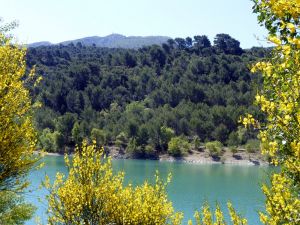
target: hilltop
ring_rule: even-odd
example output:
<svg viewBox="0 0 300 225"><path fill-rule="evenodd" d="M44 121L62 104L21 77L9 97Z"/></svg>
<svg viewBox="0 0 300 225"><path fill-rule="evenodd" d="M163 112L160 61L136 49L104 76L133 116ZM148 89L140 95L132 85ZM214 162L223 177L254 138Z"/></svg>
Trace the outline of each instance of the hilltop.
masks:
<svg viewBox="0 0 300 225"><path fill-rule="evenodd" d="M106 36L102 37L96 36L86 37L78 39L65 41L55 44L52 43L47 41L37 42L29 44L28 47L50 46L51 45L67 45L72 43L74 44L81 43L81 45L90 46L102 47L113 48L118 48L135 49L156 44L156 45L160 45L167 42L167 41L171 37L161 36L126 36L119 34L113 34Z"/></svg>

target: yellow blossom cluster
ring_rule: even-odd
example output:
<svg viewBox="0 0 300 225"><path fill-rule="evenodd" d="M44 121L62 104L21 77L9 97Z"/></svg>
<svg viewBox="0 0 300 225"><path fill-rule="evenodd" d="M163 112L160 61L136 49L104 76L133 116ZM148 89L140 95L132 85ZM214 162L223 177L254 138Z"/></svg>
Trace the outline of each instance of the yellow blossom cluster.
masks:
<svg viewBox="0 0 300 225"><path fill-rule="evenodd" d="M227 223L225 222L223 213L221 210L219 205L217 204L216 208L214 212L210 209L209 205L206 202L202 208L202 212L196 211L194 215L196 225L226 225ZM232 224L235 225L247 225L247 220L238 215L234 209L230 201L227 205L229 212ZM188 220L188 225L193 225L193 224L192 220ZM214 218L213 216L214 213Z"/></svg>
<svg viewBox="0 0 300 225"><path fill-rule="evenodd" d="M244 118L240 117L239 122L243 124L245 127L249 126L253 125L251 126L256 126L257 122L251 114L247 114L243 117Z"/></svg>
<svg viewBox="0 0 300 225"><path fill-rule="evenodd" d="M267 199L266 208L267 212L273 216L269 218L265 213L260 213L260 218L263 223L271 225L284 224L299 224L299 219L300 199L293 197L295 191L293 185L293 180L287 177L283 174L274 174L271 181L272 185L270 189L267 185L263 185L262 189L265 194Z"/></svg>
<svg viewBox="0 0 300 225"><path fill-rule="evenodd" d="M25 188L28 182L24 182L24 177L33 165L36 159L33 155L33 151L35 150L36 136L32 123L31 112L32 107L28 89L25 88L25 82L26 82L33 77L34 71L29 74L26 79L25 74L26 68L25 59L26 49L23 49L11 42L13 41L4 34L0 32L0 116L0 143L1 147L0 154L0 163L1 167L0 174L0 190L9 190L14 189L19 191Z"/></svg>
<svg viewBox="0 0 300 225"><path fill-rule="evenodd" d="M156 183L152 185L146 182L140 186L134 187L130 184L126 186L123 185L124 173L113 174L111 159L103 157L103 149L98 151L96 144L88 145L84 142L80 150L77 148L71 163L66 155L65 159L69 172L67 179L62 173L58 173L53 185L50 185L49 178L45 180L44 185L50 192L49 197L49 224L122 224L126 225L153 224L161 225L162 224L180 224L183 216L181 213L175 213L171 202L168 200L165 188L170 179L164 183L156 174Z"/></svg>
<svg viewBox="0 0 300 225"><path fill-rule="evenodd" d="M266 115L266 122L260 126L262 127L259 136L262 143L262 153L269 156L274 165L279 165L281 170L278 174L274 174L271 179L271 186L263 185L263 191L267 197L266 204L266 213L261 213L261 221L265 224L300 224L300 204L299 200L300 196L300 125L300 41L299 30L300 0L254 0L255 4L254 8L254 12L258 13L258 19L260 23L264 24L269 31L270 36L268 40L275 45L272 52L271 58L263 62L259 62L252 68L252 72L260 72L263 77L263 89L256 95L256 102L261 108Z"/></svg>
<svg viewBox="0 0 300 225"><path fill-rule="evenodd" d="M270 33L274 34L279 30L283 36L278 39L286 42L286 37L282 37L288 35L296 36L297 30L299 28L300 4L299 0L253 0L255 4L254 8L254 12L259 14L258 18L259 22L263 23Z"/></svg>
<svg viewBox="0 0 300 225"><path fill-rule="evenodd" d="M300 15L300 6L299 8L300 1L298 0L261 0L260 3L261 10L262 9L266 9L264 10L269 11L275 14L275 16L281 20L283 22L287 15L286 11L287 13L288 11L288 15L292 17L293 20L298 20Z"/></svg>

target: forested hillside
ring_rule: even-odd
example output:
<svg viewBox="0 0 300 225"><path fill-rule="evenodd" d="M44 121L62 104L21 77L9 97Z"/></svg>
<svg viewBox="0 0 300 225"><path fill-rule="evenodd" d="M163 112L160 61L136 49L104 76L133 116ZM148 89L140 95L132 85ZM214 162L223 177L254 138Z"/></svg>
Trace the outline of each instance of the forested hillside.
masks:
<svg viewBox="0 0 300 225"><path fill-rule="evenodd" d="M122 146L129 153L141 157L153 156L166 151L171 137L180 136L181 140L205 142L211 140L218 140L227 145L238 145L243 144L249 139L255 138L256 134L247 132L240 127L237 119L248 111L261 118L256 107L252 105L257 86L260 82L257 75L250 74L249 66L260 58L265 57L269 50L263 48L241 49L239 42L226 34L218 34L215 38L212 46L207 36L196 36L192 38L181 38L171 39L161 46L154 45L136 50L100 48L95 46L85 46L80 43L67 45L45 46L28 49L27 59L28 67L36 66L36 73L43 78L39 85L30 88L35 101L40 101L43 105L35 112L35 123L39 133L39 146L49 151L62 152L67 148L71 149L85 138L95 138L99 144Z"/></svg>

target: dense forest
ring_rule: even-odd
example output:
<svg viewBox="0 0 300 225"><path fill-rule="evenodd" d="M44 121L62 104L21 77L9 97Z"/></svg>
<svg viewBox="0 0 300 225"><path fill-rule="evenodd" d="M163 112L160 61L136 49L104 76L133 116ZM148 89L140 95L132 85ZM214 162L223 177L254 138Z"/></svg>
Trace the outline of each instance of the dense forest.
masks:
<svg viewBox="0 0 300 225"><path fill-rule="evenodd" d="M153 157L160 153L168 151L168 144L171 138L179 143L204 142L215 140L219 141L228 146L235 146L245 144L248 140L256 137L256 133L247 131L241 127L238 121L241 115L250 112L258 118L263 118L257 107L252 105L257 86L261 84L259 75L252 75L249 70L250 65L267 55L270 50L263 48L242 49L239 42L227 34L217 34L212 44L206 36L200 36L170 39L160 46L154 45L138 49L104 48L93 46L86 46L79 42L77 44L42 46L28 49L27 58L28 69L36 66L36 73L43 78L39 84L30 86L30 91L35 102L41 102L42 106L35 111L35 122L39 135L39 147L51 152L59 152L70 151L85 138L96 139L99 145L115 145L136 157ZM181 154L175 151L174 155Z"/></svg>

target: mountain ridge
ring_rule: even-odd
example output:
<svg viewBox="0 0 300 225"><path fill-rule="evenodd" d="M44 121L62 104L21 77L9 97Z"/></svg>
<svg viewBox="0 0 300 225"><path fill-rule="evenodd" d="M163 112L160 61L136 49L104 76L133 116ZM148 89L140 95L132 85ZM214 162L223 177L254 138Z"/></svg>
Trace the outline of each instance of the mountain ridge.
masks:
<svg viewBox="0 0 300 225"><path fill-rule="evenodd" d="M94 45L98 47L117 48L135 49L140 48L144 46L149 46L154 44L161 45L167 42L167 40L171 37L163 36L127 36L119 34L109 34L111 35L103 36L104 37L96 36L92 36L80 38L79 39L69 40L57 43L53 43L46 41L36 42L28 44L28 47L36 47L43 46L58 45L62 44L63 45L67 45L72 43L74 44L81 43L81 44L86 46L90 46Z"/></svg>

